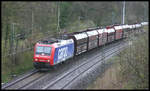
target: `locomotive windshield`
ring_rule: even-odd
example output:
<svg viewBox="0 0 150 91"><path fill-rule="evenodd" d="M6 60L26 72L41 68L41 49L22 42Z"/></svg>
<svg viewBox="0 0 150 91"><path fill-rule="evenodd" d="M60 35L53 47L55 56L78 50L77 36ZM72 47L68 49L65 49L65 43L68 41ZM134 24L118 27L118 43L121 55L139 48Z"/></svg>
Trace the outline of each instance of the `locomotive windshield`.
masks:
<svg viewBox="0 0 150 91"><path fill-rule="evenodd" d="M36 50L36 54L40 54L41 55L42 54L50 56L51 51L51 47L43 46L37 46Z"/></svg>

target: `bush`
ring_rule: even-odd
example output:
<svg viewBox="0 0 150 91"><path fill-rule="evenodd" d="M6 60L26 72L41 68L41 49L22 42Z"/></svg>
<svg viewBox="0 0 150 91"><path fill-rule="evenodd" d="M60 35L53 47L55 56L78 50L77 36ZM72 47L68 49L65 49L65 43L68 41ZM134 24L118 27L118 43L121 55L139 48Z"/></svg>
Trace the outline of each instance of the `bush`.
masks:
<svg viewBox="0 0 150 91"><path fill-rule="evenodd" d="M125 50L120 53L120 57L121 61L120 59L121 71L121 76L123 77L123 81L126 81L127 83L127 85L123 87L128 88L133 88L135 89L140 88L144 89L142 88L148 88L148 73L149 75L148 70L148 35L147 35L148 33L143 34L145 35L139 36L139 37L136 41L135 40L131 46L130 46Z"/></svg>

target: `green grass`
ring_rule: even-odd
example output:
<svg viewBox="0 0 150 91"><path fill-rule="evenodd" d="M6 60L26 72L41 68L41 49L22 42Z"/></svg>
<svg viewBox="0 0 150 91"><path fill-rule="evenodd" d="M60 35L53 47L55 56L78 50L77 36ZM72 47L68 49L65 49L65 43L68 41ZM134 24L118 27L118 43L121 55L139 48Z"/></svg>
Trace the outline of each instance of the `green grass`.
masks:
<svg viewBox="0 0 150 91"><path fill-rule="evenodd" d="M13 79L12 78L11 75L14 74L12 75L17 75L17 76L24 73L25 72L31 69L33 69L32 61L33 63L32 59L33 55L33 51L28 51L23 53L18 55L20 57L17 58L18 60L19 61L17 65L12 65L11 62L12 61L7 58L2 62L2 82L4 83L9 81Z"/></svg>
<svg viewBox="0 0 150 91"><path fill-rule="evenodd" d="M122 52L122 64L121 68L124 69L119 73L124 73L126 74L122 74L122 81L123 79L126 83L122 86L126 89L138 89L142 88L146 89L148 86L147 79L148 81L147 77L147 73L146 75L148 68L147 68L148 66L148 33L143 34L145 35L139 36L138 37L134 42L133 40L133 45L131 47L133 48L125 50L125 52ZM132 60L130 59L131 60L126 59L125 55L126 53L130 53ZM147 33L148 28L146 25L144 28ZM130 62L131 62L135 65L134 66L129 64L131 63L126 62L128 60ZM139 73L136 72L138 71ZM131 53L130 51L131 49Z"/></svg>

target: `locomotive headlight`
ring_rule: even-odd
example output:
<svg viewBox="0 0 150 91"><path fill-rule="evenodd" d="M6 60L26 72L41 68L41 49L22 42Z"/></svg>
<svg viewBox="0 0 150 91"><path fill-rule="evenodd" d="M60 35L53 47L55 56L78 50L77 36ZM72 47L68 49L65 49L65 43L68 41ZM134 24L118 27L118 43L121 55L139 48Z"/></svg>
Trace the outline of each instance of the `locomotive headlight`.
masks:
<svg viewBox="0 0 150 91"><path fill-rule="evenodd" d="M35 59L35 61L38 61L38 59Z"/></svg>

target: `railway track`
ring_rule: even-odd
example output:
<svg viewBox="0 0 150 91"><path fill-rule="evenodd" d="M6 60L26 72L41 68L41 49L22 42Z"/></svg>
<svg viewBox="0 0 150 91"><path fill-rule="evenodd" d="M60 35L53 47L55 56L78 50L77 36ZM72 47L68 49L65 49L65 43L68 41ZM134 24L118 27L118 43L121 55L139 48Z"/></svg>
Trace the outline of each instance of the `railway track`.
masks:
<svg viewBox="0 0 150 91"><path fill-rule="evenodd" d="M35 69L33 70L29 73L17 79L16 80L9 83L3 85L2 88L3 89L19 89L23 87L29 83L36 80L40 77L44 75L43 73L39 73L39 71ZM32 79L32 80L31 81L31 79Z"/></svg>
<svg viewBox="0 0 150 91"><path fill-rule="evenodd" d="M42 86L40 88L38 87L35 88L42 89L61 89L65 88L68 84L85 72L90 68L96 64L98 63L94 62L94 65L91 60L100 59L100 60L96 62L98 62L102 59L101 54L103 53L97 53L99 54L93 57L95 58L91 58L87 60L88 59L85 59L85 63L84 61L82 64L78 65L77 66L72 68L72 69L65 72L61 72L63 73L61 74L57 72L59 72L60 71L52 72L47 73L49 74L43 73L41 73L36 70L34 70L30 73L20 78L15 81L8 84L2 86L2 89L33 89L31 88L33 84L41 84ZM117 50L118 48L119 47L125 44L124 42L122 45L122 41L121 43L117 43L111 44L116 47L111 48L108 50L107 50L105 54L109 52L108 56L109 55L112 53L111 50ZM38 83L38 81L40 82L41 80L46 79L49 75L50 77L51 73L58 73L58 74L56 74L52 76L51 75L51 79L47 80L46 85L42 85L45 83L42 84L42 82L40 83ZM108 46L110 46L109 44ZM62 74L64 73L66 74ZM106 47L107 49L107 46Z"/></svg>
<svg viewBox="0 0 150 91"><path fill-rule="evenodd" d="M102 61L101 61L104 57L102 57L98 55L96 56L95 57L88 60L89 61L84 62L78 66L64 74L58 77L54 80L49 83L49 84L42 88L43 89L63 89L68 86L71 82L80 76L85 72L91 68L95 65L100 62L104 62ZM122 47L118 49L119 46L123 45L125 44L120 44L122 45L116 46L115 48L107 50L107 51L104 53L108 55L105 55L105 57L106 58L111 56L122 50L124 47ZM96 61L92 61L94 60L96 59Z"/></svg>
<svg viewBox="0 0 150 91"><path fill-rule="evenodd" d="M129 46L131 41L125 40L122 41L126 42L128 43L120 43L120 44L118 43L114 45L118 45L117 46L110 49L104 52L106 53L103 54L107 54L103 57L99 55L98 55L93 58L92 58L85 62L81 64L75 68L62 75L53 81L49 83L49 84L42 88L43 89L67 89L69 88L70 90L70 87L75 87L70 85L71 84L73 84L73 80L74 81L78 78L80 77L89 70L93 68L94 68L94 66L100 63L104 63L102 62L107 61L107 59L111 57L121 51L125 48L126 48L128 44ZM78 89L77 87L76 89ZM104 61L101 61L102 60Z"/></svg>
<svg viewBox="0 0 150 91"><path fill-rule="evenodd" d="M90 54L90 56L92 56L91 53L98 54L101 49L102 48L98 48L99 51L96 50L96 49L89 52L81 56L81 54L79 57L75 57L78 59L72 60L67 60L69 61L64 63L66 64L59 65L56 70L51 71L47 74L46 74L42 77L26 86L21 89L41 89L47 85L48 84L50 83L48 82L54 81L54 79L58 78L64 73L68 72L69 69L72 69L81 63L87 60L88 59L86 56ZM111 47L111 45L108 45L104 48L106 49ZM111 44L114 46L115 46L119 43L114 43L116 44ZM83 58L84 55L85 57L87 58Z"/></svg>

